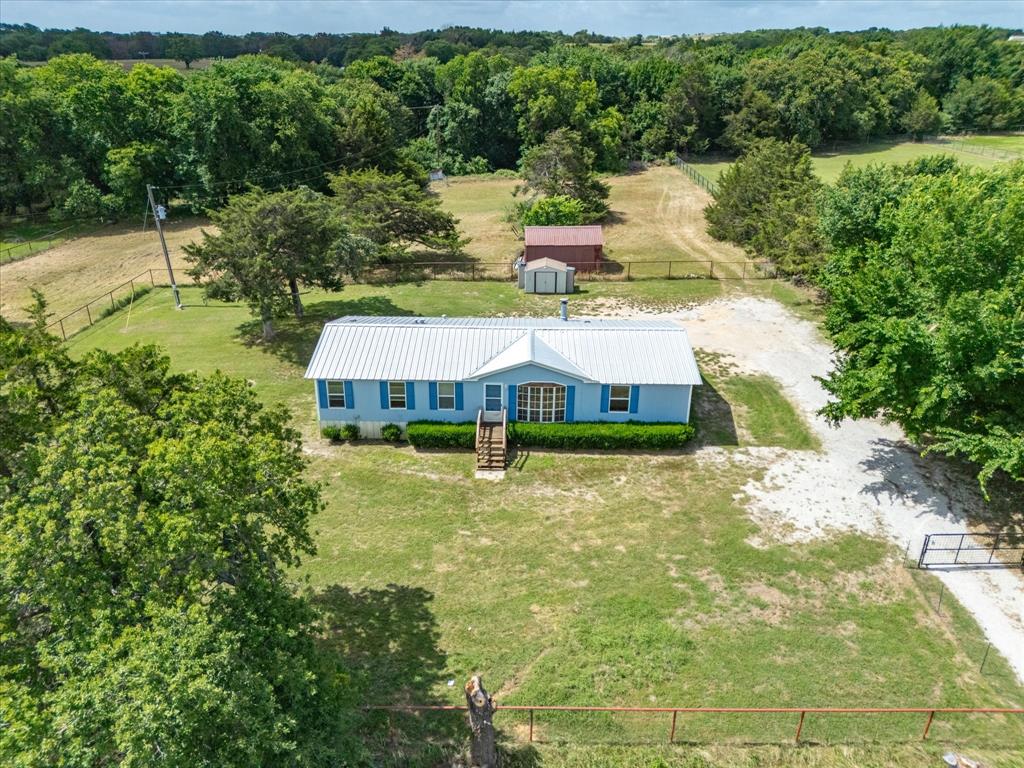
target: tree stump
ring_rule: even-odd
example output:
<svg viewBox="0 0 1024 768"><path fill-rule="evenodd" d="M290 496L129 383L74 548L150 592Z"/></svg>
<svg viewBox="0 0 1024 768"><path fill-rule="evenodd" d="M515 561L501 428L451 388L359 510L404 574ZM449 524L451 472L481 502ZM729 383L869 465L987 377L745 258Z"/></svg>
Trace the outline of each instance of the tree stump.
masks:
<svg viewBox="0 0 1024 768"><path fill-rule="evenodd" d="M497 754L495 732L492 720L495 707L491 697L484 688L480 676L475 675L466 683L465 690L469 719L472 735L470 755L473 768L497 768Z"/></svg>

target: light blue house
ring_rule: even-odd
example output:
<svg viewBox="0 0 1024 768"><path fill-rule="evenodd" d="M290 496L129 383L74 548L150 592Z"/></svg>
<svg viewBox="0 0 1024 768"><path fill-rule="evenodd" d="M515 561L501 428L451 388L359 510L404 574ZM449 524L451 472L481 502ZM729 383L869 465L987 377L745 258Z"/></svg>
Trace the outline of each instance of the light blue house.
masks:
<svg viewBox="0 0 1024 768"><path fill-rule="evenodd" d="M514 420L537 422L606 421L689 422L692 387L702 383L685 328L673 322L584 319L566 319L563 304L563 319L492 318L342 317L325 325L304 377L314 380L320 426L356 423L365 437L376 437L385 423L404 425L415 420L475 422L480 412L484 421Z"/></svg>

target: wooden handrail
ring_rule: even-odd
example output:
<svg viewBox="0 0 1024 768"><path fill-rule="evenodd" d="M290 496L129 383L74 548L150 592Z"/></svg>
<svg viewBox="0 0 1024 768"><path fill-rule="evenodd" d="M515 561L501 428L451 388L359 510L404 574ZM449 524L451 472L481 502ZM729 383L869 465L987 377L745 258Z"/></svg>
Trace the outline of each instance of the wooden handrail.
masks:
<svg viewBox="0 0 1024 768"><path fill-rule="evenodd" d="M475 449L476 453L479 453L480 447L481 425L482 425L483 409L481 408L478 412L476 424Z"/></svg>

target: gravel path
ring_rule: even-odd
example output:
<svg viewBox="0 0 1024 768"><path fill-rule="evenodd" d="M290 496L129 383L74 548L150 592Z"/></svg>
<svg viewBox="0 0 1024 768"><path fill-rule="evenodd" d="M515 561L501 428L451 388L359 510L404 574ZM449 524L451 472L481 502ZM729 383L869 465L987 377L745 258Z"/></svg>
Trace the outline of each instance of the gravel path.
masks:
<svg viewBox="0 0 1024 768"><path fill-rule="evenodd" d="M924 460L907 444L899 427L876 420L847 421L834 430L815 414L828 397L814 376L824 376L831 367L832 348L812 323L797 318L775 301L746 297L718 301L666 315L684 321L694 347L727 355L736 366L748 372L766 373L779 380L787 396L803 413L823 444L821 453L780 451L771 460L764 478L745 486L750 514L777 538L802 542L838 530L854 530L890 538L913 555L920 550L925 533L968 531L964 511L984 505L975 484L950 476L943 462ZM932 570L955 596L973 614L987 636L1024 682L1024 579L1017 569L966 569ZM639 314L623 308L618 314Z"/></svg>

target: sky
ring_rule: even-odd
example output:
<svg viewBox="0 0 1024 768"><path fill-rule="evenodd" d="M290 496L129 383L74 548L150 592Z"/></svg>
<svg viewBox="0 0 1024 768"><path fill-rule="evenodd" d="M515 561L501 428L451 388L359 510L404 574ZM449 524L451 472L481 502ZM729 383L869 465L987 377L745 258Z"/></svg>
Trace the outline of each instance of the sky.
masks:
<svg viewBox="0 0 1024 768"><path fill-rule="evenodd" d="M895 29L954 24L985 24L1016 29L1024 26L1024 0L699 0L154 0L1 0L0 21L61 28L83 27L99 31L205 32L215 30L235 35L253 31L299 33L332 32L375 32L385 27L405 32L456 25L516 30L559 30L569 33L582 29L615 36L689 34L819 25L834 30L853 30L879 26Z"/></svg>

